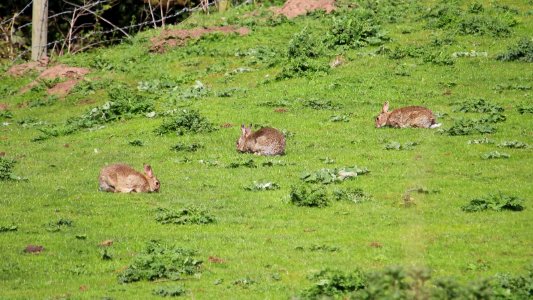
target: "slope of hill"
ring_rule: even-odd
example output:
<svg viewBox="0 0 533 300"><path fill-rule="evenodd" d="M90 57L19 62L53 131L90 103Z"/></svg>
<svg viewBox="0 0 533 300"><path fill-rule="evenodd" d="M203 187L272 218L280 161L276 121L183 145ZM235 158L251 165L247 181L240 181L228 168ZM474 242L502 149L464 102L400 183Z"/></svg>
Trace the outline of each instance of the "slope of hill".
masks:
<svg viewBox="0 0 533 300"><path fill-rule="evenodd" d="M533 258L532 148L533 142L533 69L533 3L526 1L408 1L336 1L337 9L329 14L319 11L289 19L258 5L241 5L223 14L195 15L179 26L144 32L118 46L55 59L21 75L1 75L0 101L0 299L44 298L49 299L86 298L127 299L182 295L194 299L310 298L337 295L358 298L385 298L395 293L409 299L473 294L531 296L531 273L525 273ZM97 178L101 167L121 161L139 170L149 162L162 185L160 193L140 194L99 193ZM236 152L241 123L278 128L287 136L286 155L266 157ZM392 109L416 104L430 108L442 125L439 129L375 128L374 120L387 100ZM61 77L38 75L60 64Z"/></svg>

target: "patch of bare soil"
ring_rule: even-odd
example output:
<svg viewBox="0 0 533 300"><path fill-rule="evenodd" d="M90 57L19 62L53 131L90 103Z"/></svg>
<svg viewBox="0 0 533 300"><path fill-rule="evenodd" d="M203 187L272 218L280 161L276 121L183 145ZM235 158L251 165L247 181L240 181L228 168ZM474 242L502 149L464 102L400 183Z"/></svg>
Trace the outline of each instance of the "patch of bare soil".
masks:
<svg viewBox="0 0 533 300"><path fill-rule="evenodd" d="M44 70L47 66L49 62L49 58L47 57L43 57L38 61L34 61L28 62L23 64L15 65L8 69L6 73L7 75L16 76L21 76L31 71L36 71L40 72Z"/></svg>
<svg viewBox="0 0 533 300"><path fill-rule="evenodd" d="M4 103L0 103L0 111L8 110L9 106L8 105Z"/></svg>
<svg viewBox="0 0 533 300"><path fill-rule="evenodd" d="M33 245L29 244L31 245L27 245L25 249L23 251L26 253L39 253L43 251L44 249L44 247L39 245Z"/></svg>
<svg viewBox="0 0 533 300"><path fill-rule="evenodd" d="M150 40L151 42L150 52L160 53L164 53L170 48L182 46L190 39L197 38L209 33L218 32L225 34L236 33L242 36L246 35L250 33L250 29L243 27L237 28L233 26L221 26L223 27L200 28L189 29L173 30L166 30L162 32L159 36L154 37Z"/></svg>
<svg viewBox="0 0 533 300"><path fill-rule="evenodd" d="M298 16L303 15L315 10L324 10L327 14L336 9L335 8L335 0L287 0L283 6L283 7L273 10L277 14L282 14L289 18L293 18Z"/></svg>
<svg viewBox="0 0 533 300"><path fill-rule="evenodd" d="M44 70L34 81L24 87L20 91L21 93L25 93L33 87L39 84L42 80L67 79L65 81L57 83L57 84L47 90L48 95L56 95L62 97L66 96L79 81L83 79L84 76L91 71L85 68L71 67L60 64Z"/></svg>

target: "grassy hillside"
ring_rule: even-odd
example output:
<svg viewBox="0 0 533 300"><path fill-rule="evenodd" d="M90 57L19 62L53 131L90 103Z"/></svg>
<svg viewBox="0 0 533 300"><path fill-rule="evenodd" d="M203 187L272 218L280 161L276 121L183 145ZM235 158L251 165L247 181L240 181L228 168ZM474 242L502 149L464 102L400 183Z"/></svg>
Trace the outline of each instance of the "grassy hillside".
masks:
<svg viewBox="0 0 533 300"><path fill-rule="evenodd" d="M212 33L161 53L150 52L151 39L162 33L158 30L144 32L118 46L54 59L55 62L92 70L67 97L47 96L46 89L58 81L46 80L24 94L18 91L37 77L37 72L18 77L1 75L0 103L8 107L0 112L0 179L0 299L155 299L166 293L197 299L275 299L334 294L343 288L319 291L335 279L309 276L328 269L344 276L359 269L367 286L380 281L370 274L395 274L390 266L400 266L408 275L402 285L382 283L402 297L424 299L432 290L444 291L441 278L453 278L464 294L480 291L515 292L510 288L498 290L486 280L500 273L532 279L533 245L533 147L533 2L529 1L416 1L385 1L340 1L338 11L330 15L319 12L289 20L272 14L268 7L242 6L222 14L196 15L171 30L232 25L251 29L248 35ZM141 171L143 162L151 164L162 185L160 193L120 194L98 192L97 174L104 165L122 161ZM273 127L283 130L288 142L285 156L267 157L238 153L234 147L243 123ZM438 129L375 129L374 120L386 100L394 108L418 104L432 109L442 126ZM355 177L331 182L333 170L354 166L370 172ZM355 287L345 287L356 298L393 297ZM313 191L307 199L312 205L329 201L324 207L297 206L295 197ZM481 201L468 205L474 198L489 201L486 211L468 212L468 208L483 209ZM38 253L25 253L28 244L45 247ZM271 182L280 189L249 191ZM525 287L516 299L533 295ZM305 182L301 177L318 179L316 183ZM341 65L329 66L337 58Z"/></svg>

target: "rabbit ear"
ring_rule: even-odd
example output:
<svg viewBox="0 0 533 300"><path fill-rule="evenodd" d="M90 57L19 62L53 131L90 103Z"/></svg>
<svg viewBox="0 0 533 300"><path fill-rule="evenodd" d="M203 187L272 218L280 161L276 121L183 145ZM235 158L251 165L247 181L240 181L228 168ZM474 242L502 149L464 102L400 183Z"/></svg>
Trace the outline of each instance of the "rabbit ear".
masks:
<svg viewBox="0 0 533 300"><path fill-rule="evenodd" d="M144 167L145 174L150 178L153 178L153 171L150 165L145 164Z"/></svg>
<svg viewBox="0 0 533 300"><path fill-rule="evenodd" d="M245 134L247 129L243 123L241 126L241 131L243 135Z"/></svg>
<svg viewBox="0 0 533 300"><path fill-rule="evenodd" d="M389 103L390 102L386 101L383 106L382 108L382 112L388 112L389 107Z"/></svg>

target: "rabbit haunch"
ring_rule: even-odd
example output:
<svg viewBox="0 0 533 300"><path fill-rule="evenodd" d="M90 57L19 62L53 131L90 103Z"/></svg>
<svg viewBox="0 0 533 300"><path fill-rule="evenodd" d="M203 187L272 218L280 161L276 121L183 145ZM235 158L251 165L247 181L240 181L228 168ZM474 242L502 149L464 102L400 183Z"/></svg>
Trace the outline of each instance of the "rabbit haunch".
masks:
<svg viewBox="0 0 533 300"><path fill-rule="evenodd" d="M144 170L145 174L140 173L128 165L122 164L113 164L102 168L99 177L99 190L109 192L121 192L125 193L134 192L158 192L160 188L160 183L153 173L153 171L150 165L144 165Z"/></svg>
<svg viewBox="0 0 533 300"><path fill-rule="evenodd" d="M237 142L237 150L241 152L251 152L260 155L283 155L285 150L285 137L279 130L268 127L262 128L257 131L252 131L251 124L249 128L242 124L241 129L241 135Z"/></svg>
<svg viewBox="0 0 533 300"><path fill-rule="evenodd" d="M390 126L398 128L416 127L421 128L435 128L441 126L441 124L437 123L432 111L427 108L419 106L409 106L396 109L391 112L388 111L389 107L389 103L385 101L380 114L376 117L375 124L377 128L385 126Z"/></svg>

